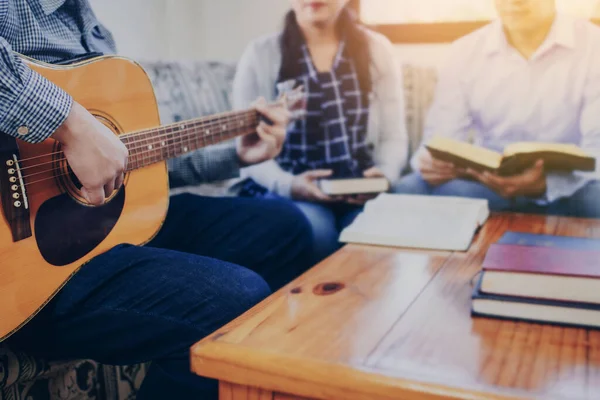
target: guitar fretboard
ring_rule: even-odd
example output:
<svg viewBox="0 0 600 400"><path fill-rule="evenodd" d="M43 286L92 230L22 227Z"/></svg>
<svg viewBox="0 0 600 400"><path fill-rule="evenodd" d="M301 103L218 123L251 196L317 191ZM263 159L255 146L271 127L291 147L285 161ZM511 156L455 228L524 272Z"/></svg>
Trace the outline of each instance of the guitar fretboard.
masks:
<svg viewBox="0 0 600 400"><path fill-rule="evenodd" d="M130 171L185 154L198 149L232 139L239 136L255 132L259 119L257 111L253 109L239 112L230 112L208 117L191 120L142 131L121 135L120 138L129 150L129 158L127 170Z"/></svg>

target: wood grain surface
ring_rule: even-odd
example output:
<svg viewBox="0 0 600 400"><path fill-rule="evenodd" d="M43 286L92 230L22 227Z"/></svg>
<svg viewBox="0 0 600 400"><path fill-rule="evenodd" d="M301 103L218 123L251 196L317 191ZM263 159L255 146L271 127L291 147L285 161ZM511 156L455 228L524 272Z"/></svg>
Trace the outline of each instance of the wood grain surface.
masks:
<svg viewBox="0 0 600 400"><path fill-rule="evenodd" d="M192 368L198 374L218 379L227 387L234 387L241 392L251 387L263 390L263 397L277 399L285 393L293 398L336 399L390 399L485 398L600 399L600 331L470 317L470 310L473 285L488 247L507 230L586 237L600 237L600 221L505 213L493 215L476 237L468 252L426 252L414 250L352 245L347 246L239 318L192 347ZM231 391L229 399L254 398Z"/></svg>

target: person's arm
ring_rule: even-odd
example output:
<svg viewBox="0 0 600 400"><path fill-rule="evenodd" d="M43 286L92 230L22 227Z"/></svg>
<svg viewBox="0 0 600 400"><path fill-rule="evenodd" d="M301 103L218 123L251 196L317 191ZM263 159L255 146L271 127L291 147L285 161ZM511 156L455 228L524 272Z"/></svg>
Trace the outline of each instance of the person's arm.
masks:
<svg viewBox="0 0 600 400"><path fill-rule="evenodd" d="M290 198L291 194L292 183L294 179L294 176L281 168L274 159L260 164L242 169L242 177L251 178L259 184L269 190L280 195L280 196Z"/></svg>
<svg viewBox="0 0 600 400"><path fill-rule="evenodd" d="M272 100L268 93L260 93L252 64L248 62L247 56L243 56L237 67L233 85L232 104L234 110L243 110L253 107L274 124L269 125L261 121L255 134L251 134L214 147L202 149L169 161L169 168L170 184L172 188L187 186L191 186L234 178L241 176L241 167L254 168L262 163L267 163L279 153L285 138L286 128L290 120L290 112L280 105L272 104L268 105L265 99Z"/></svg>
<svg viewBox="0 0 600 400"><path fill-rule="evenodd" d="M17 54L13 53L11 46L4 38L0 37L0 131L9 135L31 143L39 143L51 136L66 119L70 112L73 102L72 97L36 72L29 68Z"/></svg>
<svg viewBox="0 0 600 400"><path fill-rule="evenodd" d="M0 132L31 143L39 143L52 136L63 145L62 149L73 171L83 186L82 193L91 204L100 205L116 189L122 185L127 159L127 150L123 143L106 127L61 89L28 67L18 55L13 52L11 46L5 39L0 37Z"/></svg>
<svg viewBox="0 0 600 400"><path fill-rule="evenodd" d="M600 170L600 122L599 118L600 114L600 45L594 44L594 49L584 90L580 120L581 141L579 144L583 150L593 155L596 159L596 171L592 173L586 173L579 171L571 173L559 173L551 172L546 175L546 194L544 200L548 202L552 202L560 198L569 197L592 180L599 179L598 171Z"/></svg>
<svg viewBox="0 0 600 400"><path fill-rule="evenodd" d="M469 132L473 125L472 117L462 79L469 79L465 74L465 64L468 60L468 49L464 49L465 43L455 43L449 50L450 54L439 74L433 102L425 120L423 136L420 147L415 153L410 162L413 170L419 170L420 164L424 156L424 152L428 153L424 147L428 140L437 135L464 141L468 140Z"/></svg>
<svg viewBox="0 0 600 400"><path fill-rule="evenodd" d="M237 153L235 141L230 141L224 144L210 147L186 154L176 158L168 160L169 182L171 188L190 186L236 178L240 175L240 162Z"/></svg>
<svg viewBox="0 0 600 400"><path fill-rule="evenodd" d="M375 147L374 161L376 165L391 183L395 183L400 177L401 171L407 162L408 150L408 137L405 120L405 105L403 79L401 68L397 59L395 50L387 38L373 35L373 48L372 52L376 66L374 84L374 94L377 98L380 109L378 110L380 125L379 142Z"/></svg>
<svg viewBox="0 0 600 400"><path fill-rule="evenodd" d="M259 80L263 75L267 73L266 68L261 68L261 65L271 62L269 54L261 54L255 41L247 47L239 61L233 83L232 100L234 109L242 109L249 106L255 99L262 96L272 101L273 93L263 93L260 88ZM242 177L250 177L261 185L274 192L284 197L290 197L293 175L282 169L273 159L263 163L242 169Z"/></svg>
<svg viewBox="0 0 600 400"><path fill-rule="evenodd" d="M251 107L273 123L269 124L261 120L256 128L255 132L239 137L234 140L223 143L217 146L203 149L169 160L169 175L171 188L196 185L233 178L239 176L240 167L249 166L262 163L277 156L282 148L286 132L286 128L289 123L291 116L290 112L281 104L274 104L268 105L262 97L253 103Z"/></svg>
<svg viewBox="0 0 600 400"><path fill-rule="evenodd" d="M577 144L596 158L596 171L592 172L575 171L571 172L545 172L541 160L533 167L528 169L522 173L511 177L502 177L491 174L485 174L469 171L472 176L504 197L509 198L520 196L525 196L540 204L547 204L572 195L591 181L599 178L598 173L600 158L600 124L597 119L600 114L600 46L596 38L593 43L596 49L590 52L592 58L588 68L581 105L580 124L581 139Z"/></svg>

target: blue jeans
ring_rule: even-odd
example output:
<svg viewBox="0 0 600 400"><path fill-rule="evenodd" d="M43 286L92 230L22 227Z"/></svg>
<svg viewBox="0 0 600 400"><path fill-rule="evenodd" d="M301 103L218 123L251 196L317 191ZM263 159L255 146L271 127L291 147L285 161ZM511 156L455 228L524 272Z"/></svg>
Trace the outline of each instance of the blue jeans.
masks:
<svg viewBox="0 0 600 400"><path fill-rule="evenodd" d="M315 264L327 257L339 249L342 246L338 239L342 230L353 222L357 215L362 211L362 207L355 206L344 203L318 203L299 201L294 202L308 220L312 229L313 241L313 250L314 254L312 260Z"/></svg>
<svg viewBox="0 0 600 400"><path fill-rule="evenodd" d="M600 218L600 181L592 181L568 198L562 198L547 205L539 205L529 199L522 197L507 199L502 197L481 183L468 180L456 179L438 186L433 186L428 183L417 173L413 173L401 179L393 188L393 193L447 196L453 196L488 199L491 211L506 211L586 218Z"/></svg>
<svg viewBox="0 0 600 400"><path fill-rule="evenodd" d="M186 195L172 197L167 218L158 236L145 247L121 245L89 262L31 322L9 339L10 344L31 354L50 359L94 359L102 363L118 365L153 361L139 394L139 399L217 399L218 386L215 381L195 376L190 372L189 353L190 346L247 310L308 268L312 242L310 227L304 217L289 201L230 198L220 199Z"/></svg>

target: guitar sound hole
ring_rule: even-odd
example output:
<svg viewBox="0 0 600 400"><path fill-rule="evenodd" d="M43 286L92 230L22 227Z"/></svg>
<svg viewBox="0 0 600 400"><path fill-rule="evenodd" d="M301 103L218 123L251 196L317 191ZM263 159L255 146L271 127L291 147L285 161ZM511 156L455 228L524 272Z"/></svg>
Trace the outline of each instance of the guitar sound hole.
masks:
<svg viewBox="0 0 600 400"><path fill-rule="evenodd" d="M68 168L68 177L70 180L72 185L80 191L81 190L83 186L69 165Z"/></svg>
<svg viewBox="0 0 600 400"><path fill-rule="evenodd" d="M90 205L83 195L81 191L83 186L71 168L71 167L66 164L61 168L67 171L60 178L64 189L73 199L81 203L86 205ZM117 195L117 191L115 191L109 195L105 202L108 203ZM127 174L125 177L125 184L127 181Z"/></svg>
<svg viewBox="0 0 600 400"><path fill-rule="evenodd" d="M84 205L90 206L90 203L86 200L81 191L83 185L68 164L60 143L56 142L54 149L54 162L55 178L57 183L61 188L63 192L67 194L76 201ZM122 130L117 125L109 116L90 111L98 120L116 135L119 135ZM105 202L106 203L110 202L119 192L115 191L109 195ZM128 174L125 174L123 185L126 185L128 181Z"/></svg>
<svg viewBox="0 0 600 400"><path fill-rule="evenodd" d="M68 164L64 155L61 150L60 144L57 144L55 151L56 155L55 176L59 185L64 193L66 193L76 201L84 205L90 206L90 204L85 198L80 190L84 187L72 169ZM115 191L109 195L105 202L106 203L110 202L119 192ZM122 184L126 185L128 181L128 174L125 174L124 183Z"/></svg>
<svg viewBox="0 0 600 400"><path fill-rule="evenodd" d="M89 205L89 204L81 192L83 186L72 169L68 164L64 154L60 151L61 149L60 145L57 145L56 150L57 155L56 158L57 166L55 170L56 172L55 176L59 185L65 193L69 195L73 199L78 202L85 205Z"/></svg>

